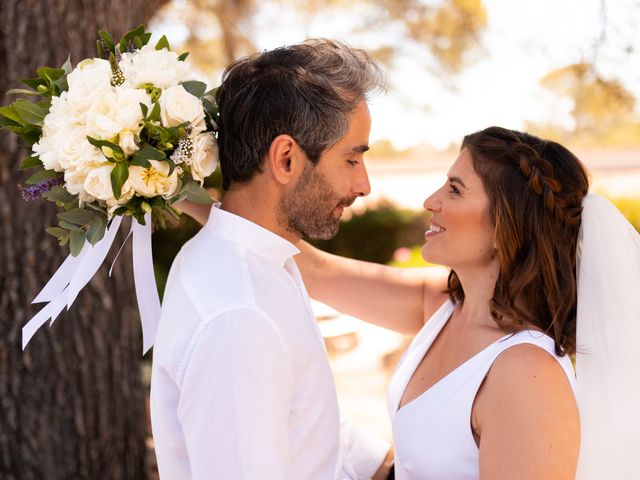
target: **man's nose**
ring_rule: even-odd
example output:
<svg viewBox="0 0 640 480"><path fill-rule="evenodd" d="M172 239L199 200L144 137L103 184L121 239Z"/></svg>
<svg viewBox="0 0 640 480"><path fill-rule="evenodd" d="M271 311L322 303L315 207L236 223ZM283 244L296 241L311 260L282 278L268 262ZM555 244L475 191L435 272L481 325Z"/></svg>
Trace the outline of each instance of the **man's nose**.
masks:
<svg viewBox="0 0 640 480"><path fill-rule="evenodd" d="M355 195L360 196L365 196L369 194L371 190L371 188L367 170L363 162L358 166L362 168L357 168L354 174L352 181L352 190Z"/></svg>

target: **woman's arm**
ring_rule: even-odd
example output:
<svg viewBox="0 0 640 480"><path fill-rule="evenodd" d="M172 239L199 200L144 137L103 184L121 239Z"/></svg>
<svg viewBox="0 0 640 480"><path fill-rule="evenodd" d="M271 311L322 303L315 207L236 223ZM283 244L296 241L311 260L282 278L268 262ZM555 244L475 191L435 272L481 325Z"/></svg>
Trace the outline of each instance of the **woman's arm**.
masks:
<svg viewBox="0 0 640 480"><path fill-rule="evenodd" d="M473 408L472 423L480 438L480 479L563 480L575 479L580 437L579 414L573 393L565 372L557 361L546 352L534 345L517 345L503 352L495 362L478 394Z"/></svg>
<svg viewBox="0 0 640 480"><path fill-rule="evenodd" d="M340 311L377 325L406 334L416 334L425 322L448 297L442 293L446 286L447 270L443 268L397 268L341 257L324 252L301 240L297 245L302 252L295 257L310 296L331 306ZM202 224L206 223L212 205L200 204L185 200L175 205L179 209Z"/></svg>
<svg viewBox="0 0 640 480"><path fill-rule="evenodd" d="M310 296L331 306L342 312L349 314L371 323L406 334L415 334L446 299L447 295L442 292L446 286L447 271L443 268L397 268L341 257L324 252L301 240L297 245L301 252L296 259Z"/></svg>

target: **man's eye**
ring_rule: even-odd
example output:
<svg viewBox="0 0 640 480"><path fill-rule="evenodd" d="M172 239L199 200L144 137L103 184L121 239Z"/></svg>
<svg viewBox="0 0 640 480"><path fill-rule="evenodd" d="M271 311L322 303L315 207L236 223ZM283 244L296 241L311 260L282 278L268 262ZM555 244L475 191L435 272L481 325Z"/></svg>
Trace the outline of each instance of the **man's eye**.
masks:
<svg viewBox="0 0 640 480"><path fill-rule="evenodd" d="M450 184L450 192L448 193L459 194L460 194L460 192L458 188L453 184Z"/></svg>
<svg viewBox="0 0 640 480"><path fill-rule="evenodd" d="M359 164L359 161L355 160L347 160L347 161L351 166L355 166Z"/></svg>

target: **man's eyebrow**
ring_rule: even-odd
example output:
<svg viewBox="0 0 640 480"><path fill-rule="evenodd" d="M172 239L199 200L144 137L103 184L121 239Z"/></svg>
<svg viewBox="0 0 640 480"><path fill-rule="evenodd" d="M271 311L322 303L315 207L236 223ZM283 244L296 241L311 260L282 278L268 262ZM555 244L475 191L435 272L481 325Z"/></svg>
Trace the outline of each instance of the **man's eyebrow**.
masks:
<svg viewBox="0 0 640 480"><path fill-rule="evenodd" d="M360 145L349 149L345 149L345 153L350 154L362 153L366 152L371 148L367 145Z"/></svg>
<svg viewBox="0 0 640 480"><path fill-rule="evenodd" d="M452 177L448 177L449 181L452 182L459 183L460 185L466 189L468 189L468 188L464 183L461 178L454 176Z"/></svg>

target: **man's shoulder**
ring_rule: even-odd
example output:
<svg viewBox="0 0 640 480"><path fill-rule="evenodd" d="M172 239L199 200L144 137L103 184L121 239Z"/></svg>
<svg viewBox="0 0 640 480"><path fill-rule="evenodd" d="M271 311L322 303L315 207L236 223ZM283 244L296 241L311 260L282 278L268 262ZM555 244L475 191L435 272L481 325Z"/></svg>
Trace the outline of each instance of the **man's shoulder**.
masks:
<svg viewBox="0 0 640 480"><path fill-rule="evenodd" d="M220 237L213 232L203 229L185 244L177 256L171 269L170 282L180 282L188 295L203 316L210 316L218 310L225 310L231 305L250 307L255 307L255 287L252 272L252 262L255 262L244 247Z"/></svg>

